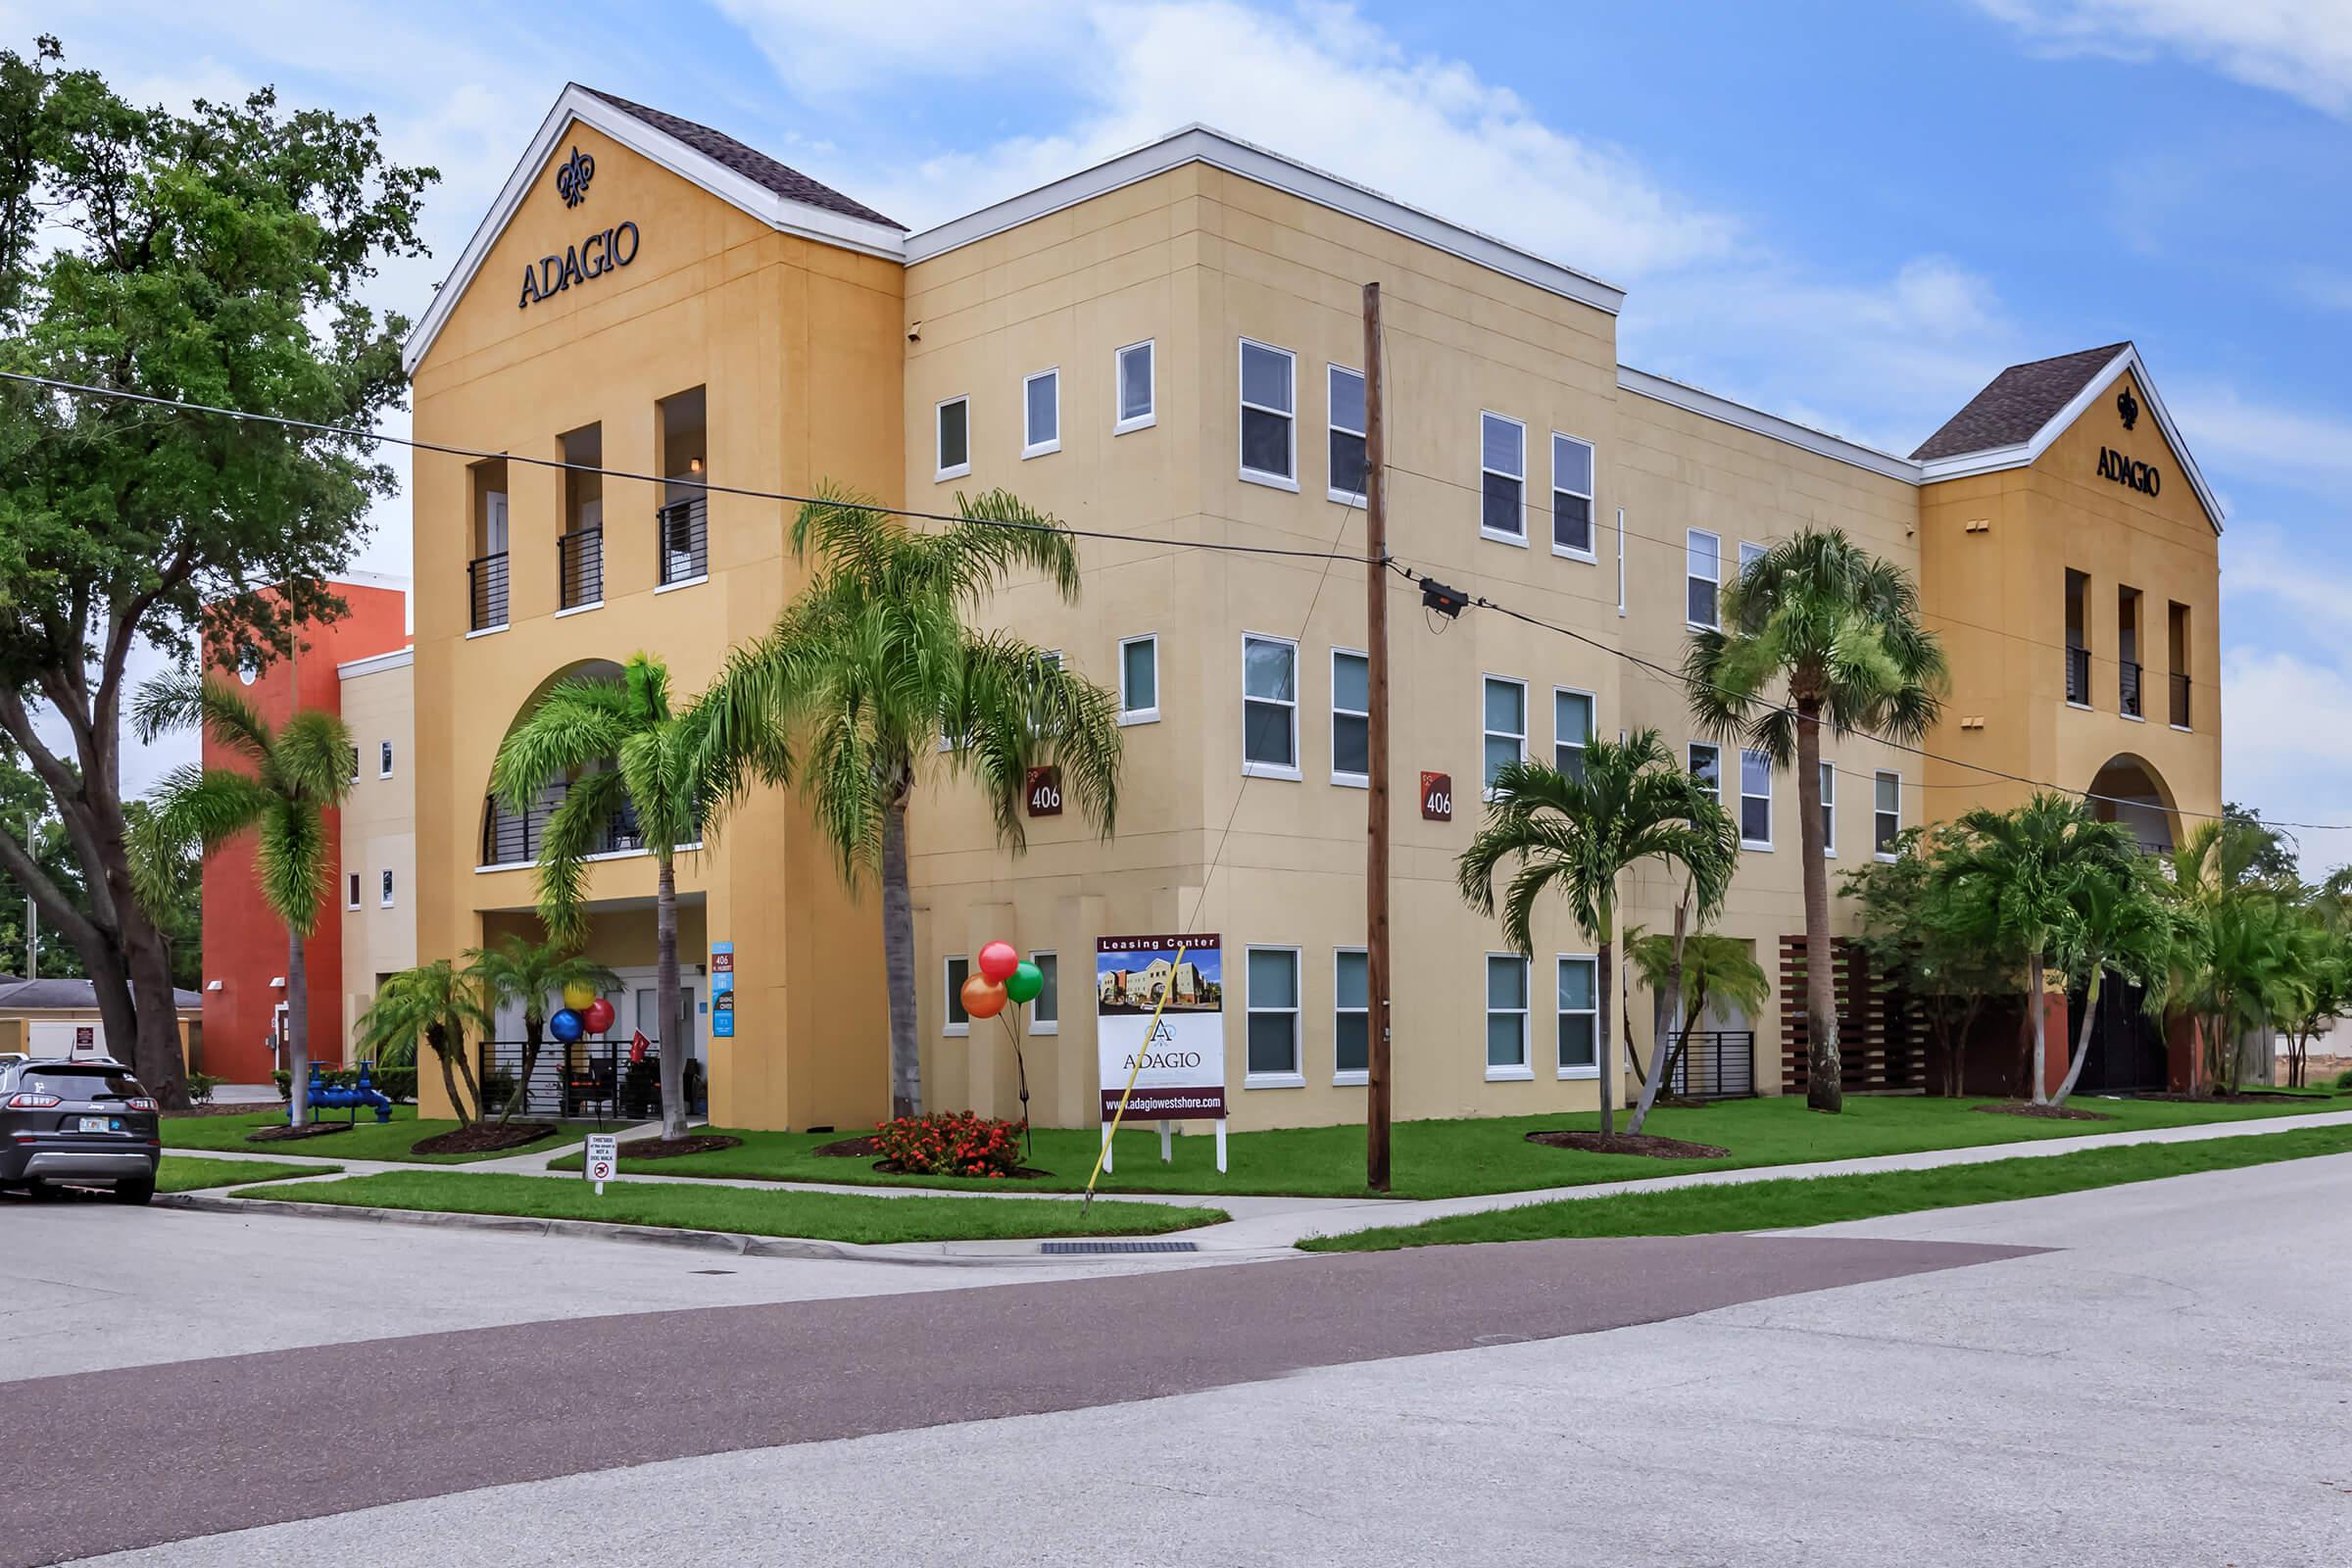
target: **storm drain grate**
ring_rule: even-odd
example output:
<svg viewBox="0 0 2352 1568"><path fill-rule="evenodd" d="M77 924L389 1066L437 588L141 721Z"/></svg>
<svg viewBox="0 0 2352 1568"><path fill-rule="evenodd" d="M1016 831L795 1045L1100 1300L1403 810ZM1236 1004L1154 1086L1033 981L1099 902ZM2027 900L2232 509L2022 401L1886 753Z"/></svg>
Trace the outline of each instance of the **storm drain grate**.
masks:
<svg viewBox="0 0 2352 1568"><path fill-rule="evenodd" d="M1199 1251L1199 1244L1187 1241L1049 1241L1041 1244L1040 1249L1042 1254L1185 1253Z"/></svg>

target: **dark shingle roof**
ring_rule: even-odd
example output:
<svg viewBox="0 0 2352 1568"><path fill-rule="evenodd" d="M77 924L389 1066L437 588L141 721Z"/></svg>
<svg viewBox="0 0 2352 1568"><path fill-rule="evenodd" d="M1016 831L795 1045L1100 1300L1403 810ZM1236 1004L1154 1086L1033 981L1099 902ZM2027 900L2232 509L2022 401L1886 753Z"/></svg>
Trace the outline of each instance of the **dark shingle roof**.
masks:
<svg viewBox="0 0 2352 1568"><path fill-rule="evenodd" d="M715 129L596 89L582 89L689 146L782 197L849 217L904 229L905 225Z"/></svg>
<svg viewBox="0 0 2352 1568"><path fill-rule="evenodd" d="M1928 461L2017 445L2030 440L2103 369L2132 345L2124 342L2006 368L1957 414L1910 455L1917 461Z"/></svg>
<svg viewBox="0 0 2352 1568"><path fill-rule="evenodd" d="M58 978L19 979L8 977L0 986L0 1012L89 1009L96 1006L94 987L88 979ZM198 992L174 988L174 1007L181 1009L201 1009L204 1001Z"/></svg>

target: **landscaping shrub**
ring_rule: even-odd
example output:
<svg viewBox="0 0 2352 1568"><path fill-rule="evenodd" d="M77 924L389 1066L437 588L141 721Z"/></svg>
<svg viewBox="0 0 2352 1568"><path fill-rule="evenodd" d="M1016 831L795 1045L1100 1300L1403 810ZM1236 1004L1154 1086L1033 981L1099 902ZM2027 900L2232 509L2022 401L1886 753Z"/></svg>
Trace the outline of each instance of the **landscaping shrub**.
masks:
<svg viewBox="0 0 2352 1568"><path fill-rule="evenodd" d="M412 1103L416 1100L417 1072L415 1067L391 1067L372 1069L372 1080L375 1087L395 1103Z"/></svg>
<svg viewBox="0 0 2352 1568"><path fill-rule="evenodd" d="M514 1092L516 1085L516 1074L502 1070L494 1070L482 1074L479 1085L482 1113L487 1116L502 1110Z"/></svg>
<svg viewBox="0 0 2352 1568"><path fill-rule="evenodd" d="M292 1076L289 1071L282 1069L272 1070L271 1077L274 1085L282 1101L290 1102Z"/></svg>
<svg viewBox="0 0 2352 1568"><path fill-rule="evenodd" d="M223 1079L219 1076L192 1070L186 1075L184 1082L192 1103L199 1105L208 1104Z"/></svg>
<svg viewBox="0 0 2352 1568"><path fill-rule="evenodd" d="M2333 1083L2333 1089L2339 1092L2352 1092L2352 1069L2346 1069L2338 1074Z"/></svg>
<svg viewBox="0 0 2352 1568"><path fill-rule="evenodd" d="M1019 1140L1024 1124L1017 1120L986 1119L970 1111L892 1119L877 1126L874 1136L877 1152L908 1173L998 1178L1014 1175L1018 1169Z"/></svg>

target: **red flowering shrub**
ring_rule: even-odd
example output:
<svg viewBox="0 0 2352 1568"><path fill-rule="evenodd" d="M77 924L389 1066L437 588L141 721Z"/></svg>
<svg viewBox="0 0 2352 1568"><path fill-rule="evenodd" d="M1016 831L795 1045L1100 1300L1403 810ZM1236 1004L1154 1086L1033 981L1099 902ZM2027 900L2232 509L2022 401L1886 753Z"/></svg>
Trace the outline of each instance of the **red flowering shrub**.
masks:
<svg viewBox="0 0 2352 1568"><path fill-rule="evenodd" d="M968 1111L891 1119L875 1127L875 1145L884 1158L907 1173L1004 1179L1016 1173L1023 1123L1017 1120L986 1119Z"/></svg>

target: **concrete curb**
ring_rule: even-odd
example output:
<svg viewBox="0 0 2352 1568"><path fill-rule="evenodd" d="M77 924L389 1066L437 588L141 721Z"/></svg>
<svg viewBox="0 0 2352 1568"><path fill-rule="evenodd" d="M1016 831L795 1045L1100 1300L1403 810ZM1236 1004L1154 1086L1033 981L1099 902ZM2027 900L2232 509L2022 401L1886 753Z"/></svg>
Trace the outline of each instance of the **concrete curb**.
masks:
<svg viewBox="0 0 2352 1568"><path fill-rule="evenodd" d="M530 1217L302 1202L262 1198L238 1199L194 1192L156 1195L154 1206L225 1214L247 1213L620 1242L680 1248L753 1257L955 1267L1083 1266L1090 1262L1135 1264L1142 1262L1207 1261L1224 1262L1309 1255L1292 1249L1151 1254L1046 1255L1036 1250L1042 1241L972 1243L968 1246L1026 1247L1028 1251L957 1252L945 1250L958 1243L912 1243L876 1246L680 1228Z"/></svg>

